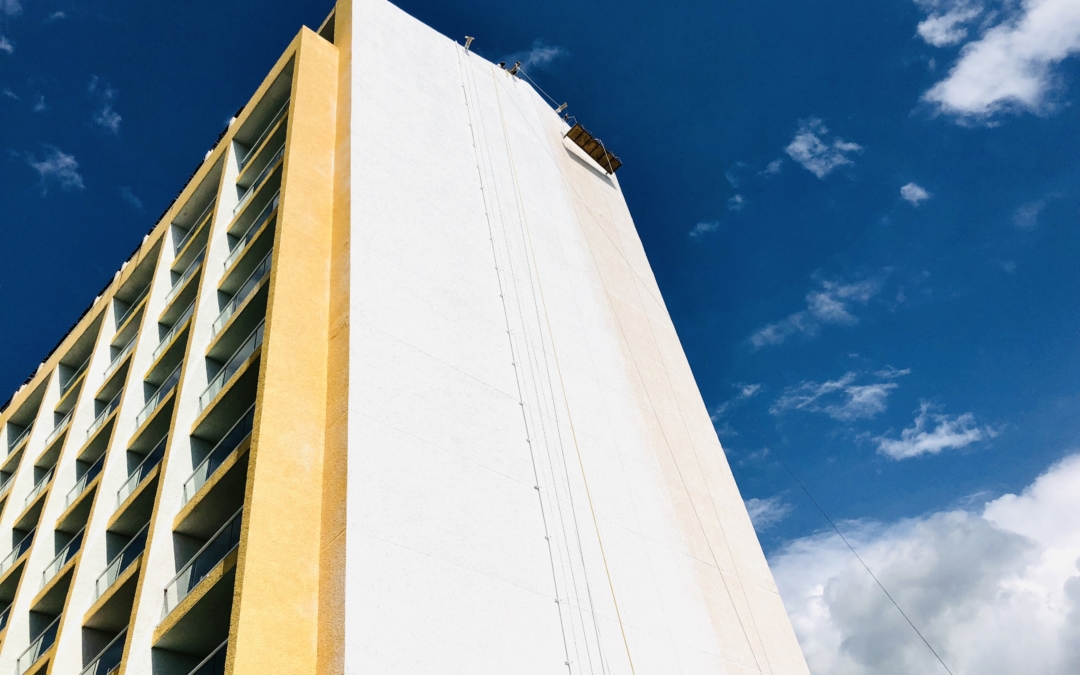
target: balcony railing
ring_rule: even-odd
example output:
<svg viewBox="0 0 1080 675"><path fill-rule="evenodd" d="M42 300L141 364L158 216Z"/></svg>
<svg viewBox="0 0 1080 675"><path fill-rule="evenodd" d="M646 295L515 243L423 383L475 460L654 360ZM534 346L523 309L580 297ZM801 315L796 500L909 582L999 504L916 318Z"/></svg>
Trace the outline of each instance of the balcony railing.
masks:
<svg viewBox="0 0 1080 675"><path fill-rule="evenodd" d="M108 675L118 668L123 655L127 630L125 628L81 671L79 675Z"/></svg>
<svg viewBox="0 0 1080 675"><path fill-rule="evenodd" d="M77 533L63 548L43 571L41 588L43 588L55 577L68 561L70 561L80 550L84 535L85 528Z"/></svg>
<svg viewBox="0 0 1080 675"><path fill-rule="evenodd" d="M216 200L212 200L196 220L192 226L185 234L183 238L177 244L174 250L174 254L180 252L200 229L203 224L205 219L209 217L211 211L216 204Z"/></svg>
<svg viewBox="0 0 1080 675"><path fill-rule="evenodd" d="M166 297L164 304L167 308L173 298L177 295L184 285L195 273L204 259L205 252L202 252L193 260L173 285Z"/></svg>
<svg viewBox="0 0 1080 675"><path fill-rule="evenodd" d="M53 622L34 638L29 647L19 656L16 666L16 675L21 675L26 672L29 668L41 658L41 656L51 648L55 641L61 616L57 616Z"/></svg>
<svg viewBox="0 0 1080 675"><path fill-rule="evenodd" d="M276 167L278 162L282 159L285 151L284 145L282 145L246 191L240 199L233 212L234 216L241 211L251 197L258 190L271 174Z"/></svg>
<svg viewBox="0 0 1080 675"><path fill-rule="evenodd" d="M226 660L228 639L221 644L214 651L194 668L188 675L224 675Z"/></svg>
<svg viewBox="0 0 1080 675"><path fill-rule="evenodd" d="M66 414L55 426L46 439L46 447L60 436L64 432L71 421L74 410L74 408Z"/></svg>
<svg viewBox="0 0 1080 675"><path fill-rule="evenodd" d="M262 260L250 274L230 301L224 306L219 315L212 324L211 337L215 337L221 330L244 301L268 274L271 266L272 256L272 250Z"/></svg>
<svg viewBox="0 0 1080 675"><path fill-rule="evenodd" d="M149 523L146 524L109 563L106 569L95 582L95 600L103 595L141 554L145 548Z"/></svg>
<svg viewBox="0 0 1080 675"><path fill-rule="evenodd" d="M267 137L274 128L278 121L284 117L288 110L290 99L286 100L281 108L264 128L258 139L250 146L250 149L239 163L239 170L242 171L245 166L254 158L258 150Z"/></svg>
<svg viewBox="0 0 1080 675"><path fill-rule="evenodd" d="M143 290L118 319L116 325L119 327L123 325L140 305L146 297L150 288L149 283Z"/></svg>
<svg viewBox="0 0 1080 675"><path fill-rule="evenodd" d="M13 484L13 480L14 474L9 474L7 477L0 480L0 497L5 496Z"/></svg>
<svg viewBox="0 0 1080 675"><path fill-rule="evenodd" d="M163 618L178 604L238 545L241 529L242 509L236 512L181 570L164 589L164 603Z"/></svg>
<svg viewBox="0 0 1080 675"><path fill-rule="evenodd" d="M30 505L36 497L42 493L50 483L54 474L54 468L51 468L43 475L35 485L25 499L24 507Z"/></svg>
<svg viewBox="0 0 1080 675"><path fill-rule="evenodd" d="M187 504L218 468L252 432L254 415L254 405L252 405L217 444L213 449L194 471L184 484L183 491L183 504Z"/></svg>
<svg viewBox="0 0 1080 675"><path fill-rule="evenodd" d="M107 380L116 370L123 361L126 356L131 352L138 336L137 332L111 361L105 372L104 379Z"/></svg>
<svg viewBox="0 0 1080 675"><path fill-rule="evenodd" d="M78 379L86 370L90 360L89 355L86 360L80 365L66 381L61 384L61 395L65 394Z"/></svg>
<svg viewBox="0 0 1080 675"><path fill-rule="evenodd" d="M5 558L0 561L0 577L11 569L18 560L29 548L32 543L36 530L31 530L20 542L16 544Z"/></svg>
<svg viewBox="0 0 1080 675"><path fill-rule="evenodd" d="M24 441L28 439L34 425L30 425L17 436L13 441L9 443L9 454L20 446Z"/></svg>
<svg viewBox="0 0 1080 675"><path fill-rule="evenodd" d="M165 335L155 349L152 355L152 361L156 361L172 342L178 333L184 326L185 322L190 318L193 313L195 301L193 300Z"/></svg>
<svg viewBox="0 0 1080 675"><path fill-rule="evenodd" d="M235 243L231 251L224 264L224 269L229 269L234 262L239 258L250 242L260 230L261 227L270 219L278 205L280 200L280 190L270 201L248 229Z"/></svg>
<svg viewBox="0 0 1080 675"><path fill-rule="evenodd" d="M123 390L120 390L98 415L90 426L87 431L87 438L90 438L104 423L108 417L119 405Z"/></svg>
<svg viewBox="0 0 1080 675"><path fill-rule="evenodd" d="M155 412L162 401L172 390L177 384L179 380L182 363L180 363L148 400L144 407L137 416L135 422L136 430Z"/></svg>
<svg viewBox="0 0 1080 675"><path fill-rule="evenodd" d="M3 631L7 627L11 608L12 604L9 604L0 614L0 631Z"/></svg>
<svg viewBox="0 0 1080 675"><path fill-rule="evenodd" d="M105 457L104 451L102 454L77 481L76 483L66 496L65 501L65 509L69 506L84 492L86 488L100 473L102 469Z"/></svg>
<svg viewBox="0 0 1080 675"><path fill-rule="evenodd" d="M159 464L163 457L168 438L166 433L151 452L147 454L137 467L130 473L128 478L117 492L117 507L125 501L138 487L149 473Z"/></svg>
<svg viewBox="0 0 1080 675"><path fill-rule="evenodd" d="M199 398L199 411L204 410L210 402L224 387L252 354L261 346L264 332L264 321L261 321L257 327L227 361L221 369L210 382Z"/></svg>

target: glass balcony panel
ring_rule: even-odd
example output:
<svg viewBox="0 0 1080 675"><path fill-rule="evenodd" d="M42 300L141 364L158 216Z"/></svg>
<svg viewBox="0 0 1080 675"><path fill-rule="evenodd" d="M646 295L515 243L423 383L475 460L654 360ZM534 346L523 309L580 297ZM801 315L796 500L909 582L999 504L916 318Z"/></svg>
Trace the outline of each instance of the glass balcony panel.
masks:
<svg viewBox="0 0 1080 675"><path fill-rule="evenodd" d="M69 492L66 496L65 503L65 508L71 505L85 490L87 486L91 482L100 474L104 463L105 453L103 453L88 469L77 481L73 488Z"/></svg>
<svg viewBox="0 0 1080 675"><path fill-rule="evenodd" d="M19 447L24 441L28 439L34 425L30 425L17 436L13 441L9 443L9 453Z"/></svg>
<svg viewBox="0 0 1080 675"><path fill-rule="evenodd" d="M89 355L87 358L72 374L61 386L61 395L67 392L71 387L86 370L90 359Z"/></svg>
<svg viewBox="0 0 1080 675"><path fill-rule="evenodd" d="M0 613L0 631L3 631L7 626L11 608L11 603Z"/></svg>
<svg viewBox="0 0 1080 675"><path fill-rule="evenodd" d="M234 216L241 211L248 201L262 185L276 168L278 163L283 157L285 150L284 144L276 152L267 165L256 178L240 199L233 212Z"/></svg>
<svg viewBox="0 0 1080 675"><path fill-rule="evenodd" d="M240 172L255 157L260 147L277 123L286 115L291 100L287 99L281 108L264 128L258 139L251 145L250 149L240 161L239 167Z"/></svg>
<svg viewBox="0 0 1080 675"><path fill-rule="evenodd" d="M212 200L196 220L192 226L185 234L183 238L178 242L174 250L174 255L180 252L200 229L204 223L212 214L211 212L216 203L216 200Z"/></svg>
<svg viewBox="0 0 1080 675"><path fill-rule="evenodd" d="M53 430L46 439L46 445L50 444L60 436L70 423L74 410L74 408L66 414L55 426Z"/></svg>
<svg viewBox="0 0 1080 675"><path fill-rule="evenodd" d="M120 316L117 320L116 325L119 327L123 325L132 315L138 308L149 292L150 286L148 285Z"/></svg>
<svg viewBox="0 0 1080 675"><path fill-rule="evenodd" d="M136 333L112 360L106 370L104 377L105 381L112 375L123 361L126 356L132 351L138 335Z"/></svg>
<svg viewBox="0 0 1080 675"><path fill-rule="evenodd" d="M59 623L61 617L59 615L55 620L36 637L18 659L16 666L16 675L21 675L27 671L43 654L51 648L55 641Z"/></svg>
<svg viewBox="0 0 1080 675"><path fill-rule="evenodd" d="M270 251L244 282L233 297L224 307L212 325L212 338L216 336L243 302L267 275L270 269L273 251Z"/></svg>
<svg viewBox="0 0 1080 675"><path fill-rule="evenodd" d="M63 567L80 550L84 534L84 530L80 530L64 547L56 556L43 572L42 581L42 588L44 588L48 583Z"/></svg>
<svg viewBox="0 0 1080 675"><path fill-rule="evenodd" d="M196 554L181 570L167 586L164 591L165 600L163 616L167 614L195 588L202 579L238 545L242 523L241 510L236 513Z"/></svg>
<svg viewBox="0 0 1080 675"><path fill-rule="evenodd" d="M148 531L149 523L141 529L109 563L106 569L95 582L95 600L105 593L144 550Z"/></svg>
<svg viewBox="0 0 1080 675"><path fill-rule="evenodd" d="M184 484L183 493L183 504L187 504L190 500L215 471L252 432L254 415L254 405L252 405L217 444L213 449L194 471Z"/></svg>
<svg viewBox="0 0 1080 675"><path fill-rule="evenodd" d="M192 316L195 303L194 299L191 304L187 307L171 328L165 335L155 349L152 355L152 361L156 361L172 342L180 330L183 329L185 322Z"/></svg>
<svg viewBox="0 0 1080 675"><path fill-rule="evenodd" d="M182 364L179 364L158 389L148 400L144 407L136 417L135 426L137 430L157 409L163 399L169 394L179 381L180 373Z"/></svg>
<svg viewBox="0 0 1080 675"><path fill-rule="evenodd" d="M123 503L138 487L146 476L159 464L163 457L168 436L166 434L154 448L131 473L126 481L120 488L117 493L117 506Z"/></svg>
<svg viewBox="0 0 1080 675"><path fill-rule="evenodd" d="M87 432L87 438L91 437L104 423L110 414L118 407L123 391L121 390L105 407L90 426Z"/></svg>
<svg viewBox="0 0 1080 675"><path fill-rule="evenodd" d="M224 675L227 651L227 647L228 639L218 647L205 659L191 671L188 675Z"/></svg>
<svg viewBox="0 0 1080 675"><path fill-rule="evenodd" d="M14 473L1 480L0 482L0 497L4 496L8 491L12 485Z"/></svg>
<svg viewBox="0 0 1080 675"><path fill-rule="evenodd" d="M122 658L126 639L126 629L124 629L81 671L79 675L108 675L116 670Z"/></svg>
<svg viewBox="0 0 1080 675"><path fill-rule="evenodd" d="M32 543L34 535L36 530L32 530L17 544L13 548L3 560L0 560L0 576L6 573L29 548Z"/></svg>
<svg viewBox="0 0 1080 675"><path fill-rule="evenodd" d="M199 399L199 411L204 410L209 403L224 387L245 362L261 345L264 332L264 322L261 322L253 332L229 359L209 384Z"/></svg>
<svg viewBox="0 0 1080 675"><path fill-rule="evenodd" d="M54 469L49 469L35 485L27 496L25 501L25 505L28 506L36 497L42 493L49 484L52 479L54 473Z"/></svg>
<svg viewBox="0 0 1080 675"><path fill-rule="evenodd" d="M238 259L250 242L259 231L262 226L270 219L278 205L280 200L280 192L277 192L248 229L236 242L224 264L224 269L229 269L234 262Z"/></svg>
<svg viewBox="0 0 1080 675"><path fill-rule="evenodd" d="M166 297L164 305L168 306L172 300L185 284L195 273L198 269L204 258L205 252L198 254L181 275L174 283Z"/></svg>

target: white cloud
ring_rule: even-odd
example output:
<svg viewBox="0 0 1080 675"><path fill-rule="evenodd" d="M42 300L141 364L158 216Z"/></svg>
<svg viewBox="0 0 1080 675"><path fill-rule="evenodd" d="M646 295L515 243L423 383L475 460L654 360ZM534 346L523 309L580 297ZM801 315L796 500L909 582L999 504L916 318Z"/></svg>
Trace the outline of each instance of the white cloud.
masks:
<svg viewBox="0 0 1080 675"><path fill-rule="evenodd" d="M562 47L546 45L540 40L535 40L531 49L516 52L501 59L509 64L520 62L523 69L527 70L531 68L538 70L543 70L560 57L567 56L568 52Z"/></svg>
<svg viewBox="0 0 1080 675"><path fill-rule="evenodd" d="M738 394L733 398L719 405L715 410L711 416L712 421L718 421L730 407L739 405L747 400L756 396L762 389L762 385L757 383L752 384L740 384L734 385L738 390Z"/></svg>
<svg viewBox="0 0 1080 675"><path fill-rule="evenodd" d="M900 192L903 199L915 206L917 206L924 201L930 199L931 195L927 190L913 182L909 182L900 188Z"/></svg>
<svg viewBox="0 0 1080 675"><path fill-rule="evenodd" d="M1046 205L1046 200L1041 200L1023 205L1016 210L1013 217L1013 223L1017 228L1027 230L1034 229L1038 223L1038 217Z"/></svg>
<svg viewBox="0 0 1080 675"><path fill-rule="evenodd" d="M828 130L823 121L817 118L800 121L799 129L790 144L785 148L785 152L793 159L820 179L823 179L840 166L853 164L849 154L863 152L863 146L837 138L831 138Z"/></svg>
<svg viewBox="0 0 1080 675"><path fill-rule="evenodd" d="M1080 4L1075 0L1023 0L1018 11L1006 14L1006 18L963 47L958 60L946 78L939 82L924 94L923 98L942 112L973 121L984 120L1000 112L1024 110L1036 113L1047 112L1047 96L1060 82L1054 67L1068 57L1080 51Z"/></svg>
<svg viewBox="0 0 1080 675"><path fill-rule="evenodd" d="M2 94L7 98L17 101L21 101L21 97L20 97L11 90L7 88L2 89Z"/></svg>
<svg viewBox="0 0 1080 675"><path fill-rule="evenodd" d="M1010 494L986 503L980 510L945 511L888 524L861 522L840 525L863 559L956 675L1062 675L1080 671L1080 454L1055 465L1018 495ZM829 533L796 539L769 561L812 673L819 675L903 675L944 672L924 645L836 535Z"/></svg>
<svg viewBox="0 0 1080 675"><path fill-rule="evenodd" d="M766 530L784 519L792 510L791 505L785 503L778 497L773 497L766 499L751 498L745 501L745 505L752 523L758 532Z"/></svg>
<svg viewBox="0 0 1080 675"><path fill-rule="evenodd" d="M26 154L25 159L27 164L37 172L41 181L42 194L46 194L49 184L55 183L63 190L84 189L83 179L78 172L79 165L73 156L65 153L50 145L45 145L44 157L39 159L34 155Z"/></svg>
<svg viewBox="0 0 1080 675"><path fill-rule="evenodd" d="M1 12L9 16L16 16L21 13L22 9L20 0L0 0L0 12Z"/></svg>
<svg viewBox="0 0 1080 675"><path fill-rule="evenodd" d="M895 460L900 460L919 456L925 454L937 454L947 449L962 448L981 440L994 437L998 434L993 428L976 426L973 414L965 413L951 418L947 415L932 414L930 404L923 403L915 418L913 426L902 430L900 440L887 438L883 436L874 439L878 446L878 453ZM935 426L928 430L928 422Z"/></svg>
<svg viewBox="0 0 1080 675"><path fill-rule="evenodd" d="M813 290L806 296L807 310L796 312L779 322L765 326L751 335L749 341L756 350L765 346L781 344L791 335L800 334L807 336L816 335L823 324L833 324L850 325L859 321L850 311L853 304L865 304L880 292L883 280L879 277L856 282L835 282L820 280L821 288Z"/></svg>
<svg viewBox="0 0 1080 675"><path fill-rule="evenodd" d="M140 212L143 208L143 203L133 192L130 187L124 186L119 188L120 195L122 200L130 205Z"/></svg>
<svg viewBox="0 0 1080 675"><path fill-rule="evenodd" d="M688 236L692 239L698 239L707 234L715 231L719 228L720 224L718 221L711 221L709 222L699 222L690 231Z"/></svg>
<svg viewBox="0 0 1080 675"><path fill-rule="evenodd" d="M0 35L0 50L8 54L13 54L15 48L14 43L4 36Z"/></svg>
<svg viewBox="0 0 1080 675"><path fill-rule="evenodd" d="M727 200L727 207L729 211L737 212L741 211L745 208L747 201L741 194L737 194Z"/></svg>
<svg viewBox="0 0 1080 675"><path fill-rule="evenodd" d="M984 8L980 3L967 0L915 0L929 14L928 18L918 24L917 31L921 38L930 45L940 47L956 44L964 40L968 34L968 25L982 14Z"/></svg>
<svg viewBox="0 0 1080 675"><path fill-rule="evenodd" d="M32 107L32 111L36 113L44 112L48 110L48 106L46 105L44 95L39 95L37 99Z"/></svg>
<svg viewBox="0 0 1080 675"><path fill-rule="evenodd" d="M849 421L872 418L886 409L888 397L897 384L890 382L878 382L867 384L854 384L860 376L853 372L849 372L839 379L820 383L809 381L787 388L769 409L772 414L777 415L789 410L799 410L824 413L839 421Z"/></svg>
<svg viewBox="0 0 1080 675"><path fill-rule="evenodd" d="M778 158L770 162L765 168L762 173L766 175L775 175L780 173L782 169L783 159Z"/></svg>
<svg viewBox="0 0 1080 675"><path fill-rule="evenodd" d="M93 75L87 88L90 95L97 101L100 108L92 114L92 121L109 133L114 135L118 134L122 118L112 107L118 92L111 87L98 76Z"/></svg>
<svg viewBox="0 0 1080 675"><path fill-rule="evenodd" d="M47 18L45 22L51 22L67 18L66 12L61 11L56 11Z"/></svg>

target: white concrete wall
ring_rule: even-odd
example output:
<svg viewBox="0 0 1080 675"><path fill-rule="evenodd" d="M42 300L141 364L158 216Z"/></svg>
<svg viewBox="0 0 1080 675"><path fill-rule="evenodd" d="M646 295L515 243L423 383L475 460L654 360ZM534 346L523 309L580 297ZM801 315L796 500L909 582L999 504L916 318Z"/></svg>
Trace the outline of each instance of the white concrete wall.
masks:
<svg viewBox="0 0 1080 675"><path fill-rule="evenodd" d="M535 674L808 673L802 655L617 184L561 138L568 128L530 87L380 0L355 0L353 13L351 330L346 603L346 672Z"/></svg>

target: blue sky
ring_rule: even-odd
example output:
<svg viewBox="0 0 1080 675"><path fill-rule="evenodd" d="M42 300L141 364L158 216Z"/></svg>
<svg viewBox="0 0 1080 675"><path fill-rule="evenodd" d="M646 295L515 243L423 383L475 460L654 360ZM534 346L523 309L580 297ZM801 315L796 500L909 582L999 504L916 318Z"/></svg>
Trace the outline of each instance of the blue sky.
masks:
<svg viewBox="0 0 1080 675"><path fill-rule="evenodd" d="M897 551L919 549L938 561L965 523L1027 538L1031 556L1080 557L1062 531L1041 540L999 514L1030 496L1044 517L1075 505L1041 497L1037 486L1066 480L1080 433L1080 275L1076 274L1080 237L1080 10L1075 0L857 0L730 2L407 2L401 7L449 36L476 35L475 50L492 59L521 58L532 76L626 162L618 175L677 329L771 559L815 673L907 672L932 666L901 625L870 651L852 651L867 621L840 622L867 609L842 597L874 598L874 589L842 585L857 575L781 462L787 462L823 506L883 570L954 665L953 672L996 672L1012 663L1003 655L987 667L963 646L961 627L904 589L926 589L941 565L927 567L922 581L903 570ZM51 0L0 0L0 374L0 391L15 391L138 243L303 22L317 27L331 2L196 0L184 3ZM1068 595L1072 572L1057 570L1044 595L1067 609L1040 630L1065 635L1073 602L1080 637L1080 592ZM1009 557L975 594L952 600L984 608L1019 563ZM1057 659L1044 673L1074 658L1062 641L1040 649Z"/></svg>

